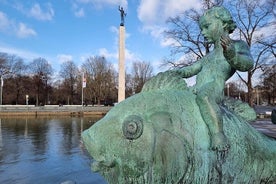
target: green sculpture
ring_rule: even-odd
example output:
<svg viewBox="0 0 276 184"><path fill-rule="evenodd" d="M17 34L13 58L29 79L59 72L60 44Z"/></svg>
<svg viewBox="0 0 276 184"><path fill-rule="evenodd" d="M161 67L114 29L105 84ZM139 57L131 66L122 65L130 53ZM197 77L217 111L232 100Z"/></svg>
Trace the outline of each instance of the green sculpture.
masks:
<svg viewBox="0 0 276 184"><path fill-rule="evenodd" d="M206 12L200 19L199 23L203 35L209 42L214 43L214 50L191 66L175 71L185 78L190 77L197 74L196 86L193 88L196 95L196 101L200 109L201 114L210 131L212 140L212 149L224 150L228 149L229 145L223 131L223 126L221 112L218 104L222 102L225 82L227 80L233 75L236 70L247 71L253 67L253 61L248 47L246 43L242 41L234 41L229 38L229 33L233 32L236 26L231 17L230 13L224 7L214 7Z"/></svg>
<svg viewBox="0 0 276 184"><path fill-rule="evenodd" d="M206 12L200 19L200 26L205 37L215 44L214 51L193 65L177 70L160 73L145 84L141 93L132 96L121 102L109 111L107 115L83 133L82 138L87 150L95 160L92 164L92 170L101 174L110 183L139 183L143 184L160 183L271 183L276 182L276 141L261 134L246 122L255 119L256 115L253 109L246 104L239 101L224 98L223 91L225 81L237 70L245 71L252 67L252 60L248 47L244 42L231 40L227 34L234 30L235 26L228 11L221 7L214 7ZM182 77L188 77L197 74L196 86L188 87Z"/></svg>

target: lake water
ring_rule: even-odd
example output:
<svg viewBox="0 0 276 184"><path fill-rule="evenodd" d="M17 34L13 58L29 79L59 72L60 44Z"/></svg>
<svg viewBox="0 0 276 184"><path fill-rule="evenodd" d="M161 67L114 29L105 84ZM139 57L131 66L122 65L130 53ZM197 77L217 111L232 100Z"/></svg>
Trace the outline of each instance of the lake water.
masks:
<svg viewBox="0 0 276 184"><path fill-rule="evenodd" d="M91 172L90 167L91 160L80 141L81 132L89 127L100 118L44 118L12 119L0 119L0 184L58 184L68 180L80 184L98 184L107 184L99 174Z"/></svg>

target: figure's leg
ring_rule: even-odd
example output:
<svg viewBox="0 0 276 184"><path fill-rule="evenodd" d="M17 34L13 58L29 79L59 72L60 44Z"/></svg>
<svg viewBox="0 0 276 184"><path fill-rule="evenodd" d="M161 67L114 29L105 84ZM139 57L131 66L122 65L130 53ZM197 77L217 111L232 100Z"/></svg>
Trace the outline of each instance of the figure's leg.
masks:
<svg viewBox="0 0 276 184"><path fill-rule="evenodd" d="M204 89L200 89L200 90L197 95L196 100L197 103L199 107L201 114L202 117L208 128L211 135L211 147L213 150L224 151L222 150L227 150L229 147L226 136L224 135L223 128L223 122L221 112L219 107L217 103L221 98L221 94L216 94L216 92L212 89L215 89L213 85L209 84L204 87Z"/></svg>

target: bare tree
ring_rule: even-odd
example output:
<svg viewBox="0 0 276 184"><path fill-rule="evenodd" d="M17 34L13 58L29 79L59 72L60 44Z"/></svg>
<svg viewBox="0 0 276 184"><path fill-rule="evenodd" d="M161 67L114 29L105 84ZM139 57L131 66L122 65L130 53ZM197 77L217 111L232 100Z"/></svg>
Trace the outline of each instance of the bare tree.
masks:
<svg viewBox="0 0 276 184"><path fill-rule="evenodd" d="M243 82L239 80L236 81L228 82L225 87L224 92L225 96L228 96L232 98L239 99L243 101L247 101L247 96L245 90L245 86Z"/></svg>
<svg viewBox="0 0 276 184"><path fill-rule="evenodd" d="M13 88L11 89L16 89L12 92L15 96L13 100L16 105L18 103L20 94L23 92L24 87L22 82L22 78L26 70L26 66L23 61L22 58L15 56L17 55L12 55L5 53L0 53L0 76L3 81L1 81L2 83L5 79L5 85L8 84L7 81L12 82ZM3 89L1 86L0 92L2 95L1 97L0 104L2 104L2 96L5 98L7 97L6 93L3 93ZM8 92L9 89L6 89L5 87L5 91ZM10 99L6 99L7 102L12 100L10 100ZM16 80L8 80L11 79L13 78ZM0 84L3 86L3 83Z"/></svg>
<svg viewBox="0 0 276 184"><path fill-rule="evenodd" d="M22 58L18 57L15 55L10 55L6 53L0 53L0 76L5 76L7 77L9 75L23 75L26 70L26 66L23 61Z"/></svg>
<svg viewBox="0 0 276 184"><path fill-rule="evenodd" d="M262 81L262 90L264 94L265 97L267 98L268 104L275 105L276 95L276 64L274 64L270 66L267 66L264 70L263 74L261 75Z"/></svg>
<svg viewBox="0 0 276 184"><path fill-rule="evenodd" d="M209 9L213 7L214 6L219 6L223 4L224 0L203 0L203 5L204 9Z"/></svg>
<svg viewBox="0 0 276 184"><path fill-rule="evenodd" d="M164 32L166 39L171 40L172 44L171 54L171 58L164 59L164 65L170 65L173 67L180 67L188 65L192 63L201 58L209 52L212 45L207 42L201 34L200 29L198 23L199 18L203 13L207 9L209 9L214 6L218 6L222 4L224 0L203 0L202 9L198 11L194 9L191 9L176 17L169 18L167 22L170 28ZM175 61L175 57L179 57L178 61Z"/></svg>
<svg viewBox="0 0 276 184"><path fill-rule="evenodd" d="M249 104L253 106L253 97L252 99L253 88L252 84L253 76L256 72L268 63L275 62L276 34L274 30L276 25L275 10L275 0L269 0L259 1L247 0L219 1L204 0L202 10L210 8L215 5L223 5L227 7L231 10L234 19L236 18L238 29L234 34L238 35L240 39L245 40L250 47L255 63L254 67L248 73L247 77L243 78L237 71L237 73L240 78L247 86ZM189 10L179 17L169 19L170 30L166 31L165 34L168 39L172 39L172 55L179 58L180 63L176 62L174 58L165 60L165 63L174 67L187 65L208 53L211 47L212 46L205 42L203 37L201 36L197 21L199 17L204 11Z"/></svg>
<svg viewBox="0 0 276 184"><path fill-rule="evenodd" d="M73 61L67 61L61 64L61 68L59 74L63 80L63 95L67 96L67 103L69 104L73 104L78 102L76 100L74 103L74 95L76 92L76 87L78 79L79 71L76 65Z"/></svg>
<svg viewBox="0 0 276 184"><path fill-rule="evenodd" d="M125 94L126 98L131 96L135 93L134 90L133 85L132 74L130 73L126 73L125 82L126 83Z"/></svg>
<svg viewBox="0 0 276 184"><path fill-rule="evenodd" d="M102 102L105 103L109 103L109 101L114 101L116 98L117 91L115 87L116 87L115 80L116 73L111 63L108 63L106 59L103 57L97 56L93 56L95 57L90 57L84 62L82 66L82 70L85 74L87 82L87 85L85 89L85 101L88 101L99 104Z"/></svg>
<svg viewBox="0 0 276 184"><path fill-rule="evenodd" d="M274 30L276 26L276 18L274 12L276 5L276 1L274 0L257 1L247 0L237 0L231 2L230 6L234 16L234 18L237 18L238 30L240 38L246 41L249 46L250 46L251 52L255 62L254 66L248 73L247 78L242 77L239 73L237 73L240 78L247 86L248 90L248 95L249 103L252 107L254 101L253 94L253 83L252 85L253 76L258 70L262 68L267 64L271 62L275 62L276 32L270 30Z"/></svg>
<svg viewBox="0 0 276 184"><path fill-rule="evenodd" d="M49 88L48 84L51 78L52 72L53 74L53 69L49 62L46 59L42 58L36 58L38 59L34 59L29 65L29 68L31 73L33 77L34 85L36 89L36 104L37 106L44 103L45 104L47 104L49 100L48 96Z"/></svg>
<svg viewBox="0 0 276 184"><path fill-rule="evenodd" d="M142 89L142 88L146 81L147 81L152 77L153 73L153 68L150 64L149 62L141 61L137 61L133 63L132 68L132 78L133 92L135 93L139 93Z"/></svg>
<svg viewBox="0 0 276 184"><path fill-rule="evenodd" d="M193 62L198 59L202 57L209 52L210 45L206 42L200 33L199 29L198 24L199 13L194 10L190 10L179 16L173 18L169 18L167 22L171 28L165 32L166 39L171 40L172 44L171 54L172 58L166 59L164 63L176 67L186 65ZM175 57L180 57L179 61L175 61Z"/></svg>
<svg viewBox="0 0 276 184"><path fill-rule="evenodd" d="M0 53L0 76L2 76L6 75L10 73L10 70L7 64L8 62L8 54L4 53Z"/></svg>

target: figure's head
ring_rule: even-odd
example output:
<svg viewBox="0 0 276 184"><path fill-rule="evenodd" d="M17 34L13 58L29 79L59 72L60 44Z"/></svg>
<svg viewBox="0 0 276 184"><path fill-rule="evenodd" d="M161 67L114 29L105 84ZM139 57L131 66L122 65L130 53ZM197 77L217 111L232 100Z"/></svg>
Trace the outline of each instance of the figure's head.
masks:
<svg viewBox="0 0 276 184"><path fill-rule="evenodd" d="M233 32L236 27L236 25L232 18L231 14L230 13L226 8L222 7L213 7L205 12L200 18L199 23L202 33L205 37L211 41L214 41L215 38L214 37L220 38L221 34L223 34L223 32L228 33L228 34Z"/></svg>

